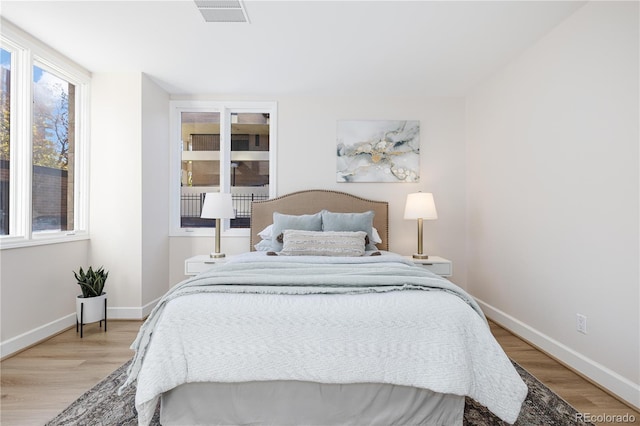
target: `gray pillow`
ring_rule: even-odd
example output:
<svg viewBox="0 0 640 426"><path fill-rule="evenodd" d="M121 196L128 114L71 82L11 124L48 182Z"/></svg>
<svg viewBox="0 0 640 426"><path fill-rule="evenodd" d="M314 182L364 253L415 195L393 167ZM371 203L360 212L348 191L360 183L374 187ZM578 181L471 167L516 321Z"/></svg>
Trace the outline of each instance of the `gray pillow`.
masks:
<svg viewBox="0 0 640 426"><path fill-rule="evenodd" d="M351 231L349 232L363 231L367 233L369 242L366 247L367 250L377 250L377 247L372 243L373 239L373 219L375 214L374 211L369 211L361 213L337 213L324 210L322 212L322 227L323 231Z"/></svg>
<svg viewBox="0 0 640 426"><path fill-rule="evenodd" d="M272 250L278 252L282 250L283 246L280 236L286 229L313 231L322 231L322 216L321 211L315 214L303 215L290 215L273 212L272 245Z"/></svg>

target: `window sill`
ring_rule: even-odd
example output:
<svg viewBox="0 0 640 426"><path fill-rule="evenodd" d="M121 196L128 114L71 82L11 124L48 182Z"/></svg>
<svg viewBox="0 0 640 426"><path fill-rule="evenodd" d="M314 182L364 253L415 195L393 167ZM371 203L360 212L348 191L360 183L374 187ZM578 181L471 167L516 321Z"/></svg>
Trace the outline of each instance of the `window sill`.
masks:
<svg viewBox="0 0 640 426"><path fill-rule="evenodd" d="M30 239L22 237L0 237L0 250L38 246L71 242L85 240L89 240L89 236L88 232L70 231L68 232L53 233L48 235L37 235Z"/></svg>

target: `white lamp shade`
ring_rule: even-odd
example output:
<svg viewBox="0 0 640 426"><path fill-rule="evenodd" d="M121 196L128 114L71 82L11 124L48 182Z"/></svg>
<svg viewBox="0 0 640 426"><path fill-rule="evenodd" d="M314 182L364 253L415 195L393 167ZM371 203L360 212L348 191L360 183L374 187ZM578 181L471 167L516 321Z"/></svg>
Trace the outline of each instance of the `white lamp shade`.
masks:
<svg viewBox="0 0 640 426"><path fill-rule="evenodd" d="M206 193L205 198L200 217L210 219L222 219L235 218L235 212L233 206L231 193Z"/></svg>
<svg viewBox="0 0 640 426"><path fill-rule="evenodd" d="M408 194L406 201L404 216L404 219L423 219L430 220L437 219L437 213L432 193L425 193L419 192L417 193Z"/></svg>

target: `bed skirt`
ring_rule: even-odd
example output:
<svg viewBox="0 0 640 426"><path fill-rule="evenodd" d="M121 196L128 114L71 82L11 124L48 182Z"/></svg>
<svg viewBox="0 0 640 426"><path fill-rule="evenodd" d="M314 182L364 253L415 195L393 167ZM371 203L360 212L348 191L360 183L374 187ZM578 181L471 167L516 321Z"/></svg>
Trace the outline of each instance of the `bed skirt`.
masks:
<svg viewBox="0 0 640 426"><path fill-rule="evenodd" d="M161 396L161 425L205 424L210 425L360 425L463 425L465 397L454 395L437 393L424 389L386 384L327 384L297 381L266 381L239 383L190 383L181 385Z"/></svg>

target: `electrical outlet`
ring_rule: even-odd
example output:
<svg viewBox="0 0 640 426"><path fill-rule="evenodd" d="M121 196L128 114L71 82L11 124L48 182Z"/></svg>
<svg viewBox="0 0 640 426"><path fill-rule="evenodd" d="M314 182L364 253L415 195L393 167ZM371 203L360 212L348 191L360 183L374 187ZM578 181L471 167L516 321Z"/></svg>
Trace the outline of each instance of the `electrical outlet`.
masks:
<svg viewBox="0 0 640 426"><path fill-rule="evenodd" d="M587 317L584 315L578 313L576 319L576 328L578 332L585 334L587 334Z"/></svg>

